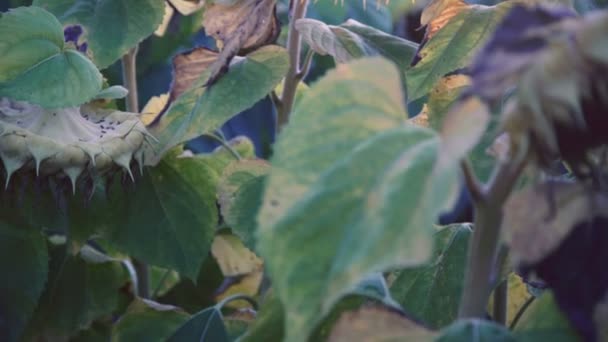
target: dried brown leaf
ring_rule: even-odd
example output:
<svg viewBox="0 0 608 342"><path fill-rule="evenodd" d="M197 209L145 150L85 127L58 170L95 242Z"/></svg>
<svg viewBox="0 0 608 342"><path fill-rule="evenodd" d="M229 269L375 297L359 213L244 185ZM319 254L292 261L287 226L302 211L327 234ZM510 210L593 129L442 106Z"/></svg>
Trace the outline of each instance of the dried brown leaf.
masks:
<svg viewBox="0 0 608 342"><path fill-rule="evenodd" d="M174 101L180 95L190 88L194 83L207 68L218 59L218 53L215 51L200 47L177 55L173 59L173 80L170 93L170 101Z"/></svg>
<svg viewBox="0 0 608 342"><path fill-rule="evenodd" d="M418 342L433 341L436 333L408 319L404 316L394 311L381 307L364 307L356 311L347 312L343 314L333 328L328 341L333 342L359 342L414 341Z"/></svg>

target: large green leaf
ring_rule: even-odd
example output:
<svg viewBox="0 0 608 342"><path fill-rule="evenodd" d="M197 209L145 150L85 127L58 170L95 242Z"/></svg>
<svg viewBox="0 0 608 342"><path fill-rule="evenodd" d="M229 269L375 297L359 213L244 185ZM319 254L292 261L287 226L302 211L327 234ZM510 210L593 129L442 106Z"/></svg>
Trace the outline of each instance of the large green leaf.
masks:
<svg viewBox="0 0 608 342"><path fill-rule="evenodd" d="M406 72L406 80L408 92L408 100L413 101L427 94L439 79L451 72L467 66L481 46L490 36L496 26L511 7L511 2L506 2L494 6L472 5L468 6L455 16L428 41L419 53L421 60L413 67Z"/></svg>
<svg viewBox="0 0 608 342"><path fill-rule="evenodd" d="M130 342L135 341L158 342L165 342L182 324L188 320L189 315L178 308L173 306L159 304L153 301L137 298L127 309L125 313L115 325L112 334L112 342Z"/></svg>
<svg viewBox="0 0 608 342"><path fill-rule="evenodd" d="M463 284L462 279L465 267L468 241L472 229L467 225L456 225L446 227L436 233L434 238L435 242L434 253L432 262L425 266L401 270L391 286L392 297L401 304L406 311L435 328L439 328L449 324L457 317L458 306Z"/></svg>
<svg viewBox="0 0 608 342"><path fill-rule="evenodd" d="M113 190L120 198L111 199L113 210L121 213L112 224L108 224L108 233L111 241L122 250L151 264L174 269L191 279L196 279L201 264L208 253L214 236L218 218L218 214L215 200L217 183L219 176L204 158L196 157L179 158L174 154L170 154L154 168L147 169L142 179L137 182L135 191L122 194L119 188Z"/></svg>
<svg viewBox="0 0 608 342"><path fill-rule="evenodd" d="M4 276L0 286L0 340L7 341L17 341L30 317L34 312L47 280L48 262L47 248L44 236L38 230L29 230L25 227L19 227L0 221L0 271Z"/></svg>
<svg viewBox="0 0 608 342"><path fill-rule="evenodd" d="M288 58L284 49L277 46L266 46L250 54L231 65L229 71L210 87L203 87L209 76L209 68L204 72L189 90L182 94L170 107L160 120L149 128L159 141L158 147L161 153L180 143L184 142L205 133L212 132L236 114L252 106L259 100L271 92L284 76L288 67Z"/></svg>
<svg viewBox="0 0 608 342"><path fill-rule="evenodd" d="M405 115L398 85L398 73L395 67L380 58L370 58L339 67L310 89L294 113L293 119L278 142L267 184L264 204L258 218L258 250L264 258L279 297L286 306L286 339L292 341L306 340L310 332L338 299L369 274L393 267L418 265L430 258L433 227L437 213L446 203L455 187L455 166L440 148L440 139L431 131L403 123ZM320 135L325 139L309 139Z"/></svg>
<svg viewBox="0 0 608 342"><path fill-rule="evenodd" d="M431 253L432 226L437 210L445 199L434 190L433 169L437 156L438 138L429 131L413 127L406 127L381 134L359 145L348 157L326 172L307 195L268 233L260 235L258 246L264 257L279 296L284 303L291 303L287 307L287 340L304 341L310 330L342 295L371 272L382 271L391 267L417 265L427 260Z"/></svg>
<svg viewBox="0 0 608 342"><path fill-rule="evenodd" d="M170 342L195 341L203 341L228 342L228 335L222 319L222 315L220 311L217 307L210 307L194 315L177 330L175 332L167 341Z"/></svg>
<svg viewBox="0 0 608 342"><path fill-rule="evenodd" d="M267 181L263 204L259 217L259 229L263 232L271 230L276 223L307 191L329 167L349 153L356 144L380 132L406 124L407 115L403 108L403 98L400 86L397 69L389 63L379 58L357 60L351 64L341 65L334 69L307 91L291 116L290 122L283 130L275 146L272 162L273 167ZM311 137L321 137L324 139L311 139Z"/></svg>
<svg viewBox="0 0 608 342"><path fill-rule="evenodd" d="M296 25L297 30L301 33L303 40L316 52L323 55L331 55L338 62L342 63L362 57L379 55L389 59L398 65L401 70L405 70L410 63L414 56L418 45L412 42L399 37L387 34L372 27L364 25L354 20L350 19L339 26L329 25L313 19L299 19Z"/></svg>
<svg viewBox="0 0 608 342"><path fill-rule="evenodd" d="M4 96L19 100L35 103L48 108L55 108L79 105L91 99L101 90L102 82L101 75L93 63L85 56L75 50L68 48L64 45L63 30L61 25L53 15L39 7L20 7L3 14L0 18L0 34L3 38L0 44L0 96Z"/></svg>
<svg viewBox="0 0 608 342"><path fill-rule="evenodd" d="M125 54L128 50L153 33L161 23L164 15L164 1L154 0L60 0L35 0L34 5L45 8L57 16L63 24L80 24L84 30L84 40L88 42L88 46L92 59L100 69L106 68Z"/></svg>
<svg viewBox="0 0 608 342"><path fill-rule="evenodd" d="M558 342L571 342L578 341L581 339L571 326L567 318L563 315L554 299L552 293L547 291L539 297L527 308L514 328L515 333L519 341L544 341L548 340Z"/></svg>
<svg viewBox="0 0 608 342"><path fill-rule="evenodd" d="M74 256L67 253L67 245L60 245L52 248L49 280L30 327L30 334L44 336L49 334L60 336L70 336L79 330L87 327L94 320L110 314L119 307L120 302L123 296L120 289L128 283L129 277L127 270L121 263L108 258L94 262L85 261L80 253Z"/></svg>

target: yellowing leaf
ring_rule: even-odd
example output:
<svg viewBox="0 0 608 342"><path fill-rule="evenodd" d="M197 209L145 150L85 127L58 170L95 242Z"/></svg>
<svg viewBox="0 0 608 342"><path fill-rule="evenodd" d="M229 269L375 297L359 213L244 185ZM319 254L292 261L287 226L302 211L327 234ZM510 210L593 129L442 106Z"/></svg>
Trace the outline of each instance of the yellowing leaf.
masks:
<svg viewBox="0 0 608 342"><path fill-rule="evenodd" d="M211 247L211 252L218 264L222 272L226 276L235 276L248 274L260 269L262 265L262 260L256 256L253 252L246 248L237 236L226 234L221 234L216 236Z"/></svg>
<svg viewBox="0 0 608 342"><path fill-rule="evenodd" d="M165 9L163 18L161 24L159 25L154 33L154 35L161 37L164 36L165 33L167 29L175 11L172 6L171 6L167 3L165 3Z"/></svg>
<svg viewBox="0 0 608 342"><path fill-rule="evenodd" d="M420 21L422 26L427 26L426 31L425 40L431 39L434 34L442 28L455 16L468 6L471 6L461 0L433 0L422 12Z"/></svg>
<svg viewBox="0 0 608 342"><path fill-rule="evenodd" d="M173 6L179 12L183 15L187 16L197 11L202 8L205 4L205 0L168 0Z"/></svg>
<svg viewBox="0 0 608 342"><path fill-rule="evenodd" d="M524 304L532 295L528 292L527 287L522 278L518 275L514 273L510 273L507 279L508 284L507 311L507 326L510 326L513 320ZM491 296L488 305L488 312L492 312L493 308L493 296Z"/></svg>
<svg viewBox="0 0 608 342"><path fill-rule="evenodd" d="M167 92L166 94L162 94L158 96L152 96L144 107L141 112L140 119L146 126L152 123L165 107L167 103L169 98L169 94Z"/></svg>
<svg viewBox="0 0 608 342"><path fill-rule="evenodd" d="M260 287L263 277L263 271L261 267L259 269L238 279L238 281L231 284L225 289L216 295L215 299L218 303L223 299L236 294L244 294L252 297L256 296ZM252 307L250 303L244 300L235 300L228 303L226 306L237 309Z"/></svg>

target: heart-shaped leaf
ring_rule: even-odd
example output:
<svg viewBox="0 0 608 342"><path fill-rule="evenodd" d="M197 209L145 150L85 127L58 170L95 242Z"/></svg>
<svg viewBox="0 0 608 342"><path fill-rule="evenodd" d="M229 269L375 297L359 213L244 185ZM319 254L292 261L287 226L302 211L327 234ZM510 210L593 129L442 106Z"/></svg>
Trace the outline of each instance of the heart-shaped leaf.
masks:
<svg viewBox="0 0 608 342"><path fill-rule="evenodd" d="M200 312L194 315L171 336L167 341L170 342L195 341L201 341L228 342L228 335L222 319L222 315L219 309L215 307L211 307Z"/></svg>
<svg viewBox="0 0 608 342"><path fill-rule="evenodd" d="M8 97L37 104L47 108L54 108L74 106L81 104L91 99L101 90L102 82L101 74L90 60L79 52L66 46L64 42L63 28L57 19L50 13L41 8L35 7L20 7L9 11L0 17L0 36L4 37L0 43L0 96Z"/></svg>
<svg viewBox="0 0 608 342"><path fill-rule="evenodd" d="M135 46L146 37L152 34L161 23L165 12L164 1L152 0L131 0L127 1L119 0L35 0L34 5L42 7L54 14L64 24L78 24L84 29L83 39L88 45L88 52L94 62L100 69L104 69L123 56L131 48Z"/></svg>

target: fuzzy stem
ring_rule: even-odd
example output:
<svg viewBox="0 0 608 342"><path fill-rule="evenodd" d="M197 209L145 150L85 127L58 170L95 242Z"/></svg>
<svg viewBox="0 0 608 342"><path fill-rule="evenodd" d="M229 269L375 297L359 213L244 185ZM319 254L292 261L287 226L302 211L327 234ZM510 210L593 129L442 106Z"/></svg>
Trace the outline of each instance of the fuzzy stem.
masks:
<svg viewBox="0 0 608 342"><path fill-rule="evenodd" d="M127 52L122 58L122 69L123 85L129 91L126 100L126 109L128 112L137 113L139 112L138 97L137 83L136 74L136 57L138 48L137 46Z"/></svg>
<svg viewBox="0 0 608 342"><path fill-rule="evenodd" d="M500 228L503 218L502 207L510 193L523 169L525 162L512 162L506 163L499 162L495 165L493 176L484 189L471 189L478 194L472 197L475 210L474 227L473 235L469 243L463 292L460 303L458 318L482 318L485 314L488 300L496 280L498 271L496 265L499 247ZM476 184L477 180L472 178L471 170L463 163L463 171L468 179L467 184Z"/></svg>
<svg viewBox="0 0 608 342"><path fill-rule="evenodd" d="M290 66L284 81L282 95L277 110L278 114L277 123L277 131L280 131L287 123L293 107L297 85L305 75L303 75L300 66L301 38L299 33L295 27L297 20L305 17L306 11L308 4L308 0L291 0L291 5L292 13L289 25L287 48L289 55Z"/></svg>

